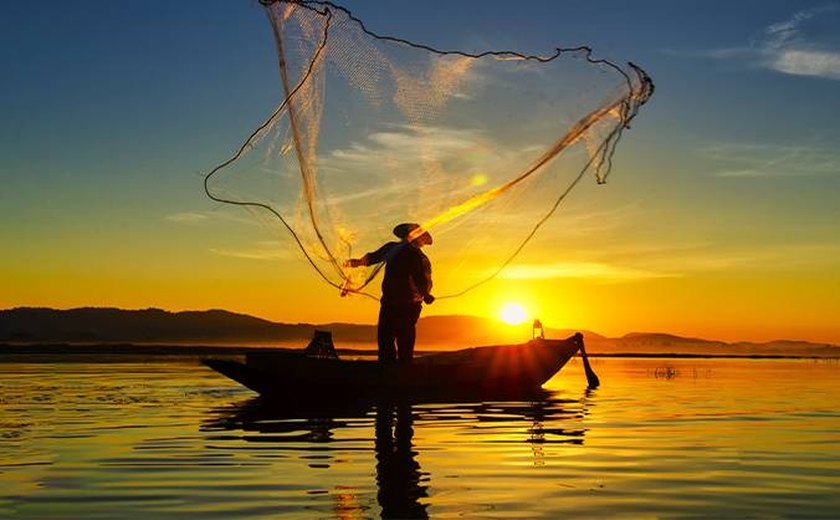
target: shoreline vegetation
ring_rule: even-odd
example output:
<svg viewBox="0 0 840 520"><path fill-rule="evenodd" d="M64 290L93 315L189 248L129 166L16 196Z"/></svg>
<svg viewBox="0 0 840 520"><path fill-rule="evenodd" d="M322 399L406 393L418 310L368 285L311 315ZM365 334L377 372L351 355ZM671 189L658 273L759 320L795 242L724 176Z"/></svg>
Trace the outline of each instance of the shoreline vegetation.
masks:
<svg viewBox="0 0 840 520"><path fill-rule="evenodd" d="M369 324L334 323L323 324L281 323L221 310L172 312L157 309L129 310L109 308L83 308L64 310L40 308L16 308L0 311L0 361L31 359L41 360L70 357L75 361L138 358L243 356L250 351L269 348L302 349L307 345L315 330L331 330L339 355L349 358L375 356L376 326ZM840 359L840 346L806 341L785 340L731 343L659 333L631 333L613 339L590 331L546 328L546 338L563 338L582 332L589 356L595 357L808 359L813 358ZM530 322L514 327L489 319L472 316L431 316L421 318L418 324L418 355L478 346L525 343L532 335Z"/></svg>

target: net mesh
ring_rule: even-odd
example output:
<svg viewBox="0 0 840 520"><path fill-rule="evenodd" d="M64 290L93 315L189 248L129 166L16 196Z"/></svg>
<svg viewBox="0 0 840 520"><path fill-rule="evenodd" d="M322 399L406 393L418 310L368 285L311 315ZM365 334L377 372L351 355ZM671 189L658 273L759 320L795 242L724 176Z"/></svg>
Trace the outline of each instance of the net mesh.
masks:
<svg viewBox="0 0 840 520"><path fill-rule="evenodd" d="M430 255L436 265L435 284L438 297L458 296L492 279L518 255L582 178L591 175L599 184L607 181L615 148L623 132L654 90L648 74L630 62L624 67L593 57L589 47L558 49L544 57L507 51L480 52L444 51L393 37L374 34L348 11L327 1L262 1L274 32L279 69L279 105L246 140L239 150L205 177L205 189L213 200L249 207L286 232L289 247L294 247L322 279L344 294L378 295L378 284L371 284L381 266L349 267L345 263L394 239L390 229L402 222L418 222L435 237Z"/></svg>

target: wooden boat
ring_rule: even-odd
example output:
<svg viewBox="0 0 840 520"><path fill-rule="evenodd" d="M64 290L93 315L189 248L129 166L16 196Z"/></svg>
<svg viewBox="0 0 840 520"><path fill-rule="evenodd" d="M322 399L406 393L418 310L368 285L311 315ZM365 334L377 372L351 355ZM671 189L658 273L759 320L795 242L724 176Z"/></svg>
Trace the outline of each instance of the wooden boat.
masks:
<svg viewBox="0 0 840 520"><path fill-rule="evenodd" d="M306 356L302 353L269 351L248 353L245 362L217 359L203 360L209 367L264 396L300 396L345 397L398 396L413 397L422 396L503 394L537 390L566 364L580 350L584 356L583 336L578 333L564 340L535 339L524 344L478 347L417 357L409 364L382 364L376 361L331 359Z"/></svg>

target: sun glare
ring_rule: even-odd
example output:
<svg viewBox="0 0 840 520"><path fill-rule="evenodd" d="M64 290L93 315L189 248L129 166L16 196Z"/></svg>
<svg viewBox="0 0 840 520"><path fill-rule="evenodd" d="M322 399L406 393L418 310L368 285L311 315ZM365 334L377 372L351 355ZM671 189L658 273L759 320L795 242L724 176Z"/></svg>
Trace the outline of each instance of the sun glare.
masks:
<svg viewBox="0 0 840 520"><path fill-rule="evenodd" d="M502 321L510 325L519 325L526 321L527 315L525 308L519 303L510 302L503 306L500 313Z"/></svg>

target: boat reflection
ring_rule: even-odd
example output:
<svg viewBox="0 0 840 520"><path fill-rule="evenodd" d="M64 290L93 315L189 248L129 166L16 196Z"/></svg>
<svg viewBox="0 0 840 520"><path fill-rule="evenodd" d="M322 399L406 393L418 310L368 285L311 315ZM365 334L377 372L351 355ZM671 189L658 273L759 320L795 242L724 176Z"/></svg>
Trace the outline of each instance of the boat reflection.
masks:
<svg viewBox="0 0 840 520"><path fill-rule="evenodd" d="M214 440L242 439L249 442L266 443L325 443L334 442L334 430L349 426L349 420L364 418L371 409L371 403L344 403L340 405L325 403L316 404L303 401L286 401L268 400L257 397L230 406L213 410L210 418L203 422L202 431L214 431L241 432L237 435L218 435L209 437Z"/></svg>
<svg viewBox="0 0 840 520"><path fill-rule="evenodd" d="M438 431L463 432L474 437L476 443L525 443L531 450L535 467L545 464L545 444L583 444L585 431L581 420L586 413L586 399L561 399L549 392L541 390L535 393L501 396L504 400L463 400L440 402L413 402L396 399L380 399L373 401L280 401L257 398L213 411L202 427L217 449L220 441L246 441L265 454L265 449L281 452L298 452L311 468L328 468L348 459L348 454L369 451L371 432L374 440L376 499L382 518L428 518L429 489L432 485L432 475L422 470L417 453L424 448L414 441L415 428L434 426L432 435L422 437L425 444L449 442ZM367 504L353 493L358 491L342 482L335 487L337 499L333 513L340 517L355 517L350 509L360 508L354 513L369 516L368 508L375 507L370 496Z"/></svg>

